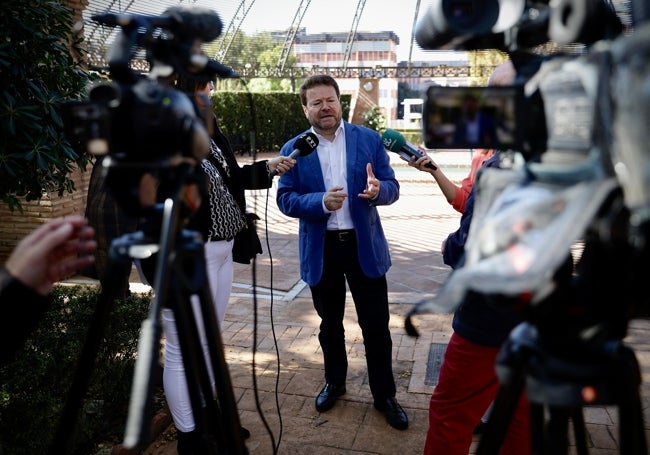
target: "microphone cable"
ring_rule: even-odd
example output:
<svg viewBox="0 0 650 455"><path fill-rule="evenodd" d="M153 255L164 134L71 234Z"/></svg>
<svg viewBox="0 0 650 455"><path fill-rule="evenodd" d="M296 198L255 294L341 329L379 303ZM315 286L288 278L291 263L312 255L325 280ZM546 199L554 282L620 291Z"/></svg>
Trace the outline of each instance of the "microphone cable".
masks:
<svg viewBox="0 0 650 455"><path fill-rule="evenodd" d="M276 444L275 436L266 419L260 403L256 372L256 359L258 339L258 312L256 254L252 259L251 270L252 275L253 307L254 314L253 327L253 345L252 350L251 373L256 409L271 440L274 455L278 453L283 431L283 424L278 395L280 375L280 357L273 315L274 300L273 289L273 262L268 233L268 203L270 186L266 191L264 206L264 226L265 240L269 256L270 270L269 286L270 296L270 320L274 346L276 354L276 378L274 394L277 413L279 421L279 436ZM257 133L257 118L254 100L245 80L240 77L239 81L244 85L251 115L251 130L250 137L253 162L256 162L256 147L255 140ZM255 198L253 208L257 209L257 198Z"/></svg>
<svg viewBox="0 0 650 455"><path fill-rule="evenodd" d="M279 421L279 432L277 445L274 448L274 454L277 454L280 446L283 432L283 422L280 408L278 392L279 388L280 372L280 356L274 320L274 302L273 273L274 269L273 264L273 259L270 246L268 231L268 209L269 189L267 189L265 202L264 221L265 239L269 256L270 277L269 282L270 305L269 312L271 329L277 361L277 365L274 397Z"/></svg>

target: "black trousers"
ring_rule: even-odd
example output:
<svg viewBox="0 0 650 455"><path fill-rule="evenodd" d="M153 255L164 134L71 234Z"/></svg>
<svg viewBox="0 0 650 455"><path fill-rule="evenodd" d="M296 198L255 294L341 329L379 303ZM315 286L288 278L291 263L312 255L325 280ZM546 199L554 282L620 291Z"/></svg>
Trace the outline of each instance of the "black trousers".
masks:
<svg viewBox="0 0 650 455"><path fill-rule="evenodd" d="M354 231L328 231L326 236L323 275L319 283L311 288L314 307L321 319L319 339L324 358L325 379L329 383L339 386L345 385L348 365L345 342L344 315L346 295L346 279L355 305L358 321L363 336L370 388L373 398L377 401L396 396L396 388L392 368L392 342L389 326L390 315L388 306L387 283L385 275L378 278L369 278L361 270Z"/></svg>

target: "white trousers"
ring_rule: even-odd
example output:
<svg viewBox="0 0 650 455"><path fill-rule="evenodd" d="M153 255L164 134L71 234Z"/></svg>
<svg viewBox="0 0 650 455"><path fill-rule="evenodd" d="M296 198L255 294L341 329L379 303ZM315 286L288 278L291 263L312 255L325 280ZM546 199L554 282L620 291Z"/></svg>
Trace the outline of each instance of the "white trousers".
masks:
<svg viewBox="0 0 650 455"><path fill-rule="evenodd" d="M162 313L162 320L165 333L165 357L163 377L163 382L166 398L176 427L179 431L188 432L195 429L195 423L188 391L178 334L173 311L166 307ZM224 318L232 287L234 269L232 258L232 252L233 240L229 241L210 241L205 244L206 267L208 280L218 321L220 327ZM199 333L203 352L211 379L212 388L214 389L215 383L209 358L208 346L199 304L198 296L191 296L191 302Z"/></svg>

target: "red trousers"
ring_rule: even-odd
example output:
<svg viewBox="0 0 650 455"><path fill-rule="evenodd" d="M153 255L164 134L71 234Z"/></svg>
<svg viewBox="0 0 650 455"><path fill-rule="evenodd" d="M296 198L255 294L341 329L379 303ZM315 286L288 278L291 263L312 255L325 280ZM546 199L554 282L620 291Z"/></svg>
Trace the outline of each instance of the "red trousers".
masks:
<svg viewBox="0 0 650 455"><path fill-rule="evenodd" d="M468 455L471 444L473 430L496 395L499 385L495 370L495 360L500 348L482 346L469 342L454 332L447 347L438 382L431 397L429 409L429 424L424 451L424 455ZM530 453L529 406L524 393L510 422L506 437L500 451L500 455L525 455Z"/></svg>

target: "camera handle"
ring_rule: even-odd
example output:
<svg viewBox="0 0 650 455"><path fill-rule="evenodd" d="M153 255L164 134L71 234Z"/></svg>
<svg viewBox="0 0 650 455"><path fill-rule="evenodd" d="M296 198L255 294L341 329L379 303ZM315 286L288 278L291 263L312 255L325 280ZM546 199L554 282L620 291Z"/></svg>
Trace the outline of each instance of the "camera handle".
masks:
<svg viewBox="0 0 650 455"><path fill-rule="evenodd" d="M95 360L115 297L121 275L118 271L140 256L138 250L159 246L154 279L154 297L148 317L142 324L125 435L125 445L132 447L146 443L150 438L149 430L154 372L158 365L158 355L162 330L159 322L163 306L167 301L168 290L172 290L175 303L173 309L179 335L189 393L197 429L205 434L211 428L220 453L243 455L248 453L240 434L240 423L226 362L224 358L222 340L207 280L203 241L196 232L179 230L183 184L179 184L175 195L164 201L159 244L155 243L141 231L124 235L112 241L109 251L106 286L102 290L95 313L91 322L60 422L50 450L51 455L67 453L71 434L88 387ZM198 340L197 327L190 301L191 294L198 294L216 390L212 390L206 362ZM195 280L188 280L185 270L190 259ZM172 269L175 279L170 279Z"/></svg>
<svg viewBox="0 0 650 455"><path fill-rule="evenodd" d="M577 364L575 358L569 360L559 359L542 346L536 329L527 321L515 328L499 354L496 362L497 374L501 383L485 432L478 444L476 455L486 455L498 453L507 433L508 427L525 386L530 404L532 454L567 454L569 441L568 434L568 422L572 419L577 453L581 455L588 455L586 433L582 407L589 398L586 394L593 393L599 404L618 405L621 451L623 455L645 454L647 450L643 421L643 414L639 392L641 382L639 366L633 351L619 340L607 342L595 347L590 347L589 360ZM546 423L546 410L549 417Z"/></svg>

